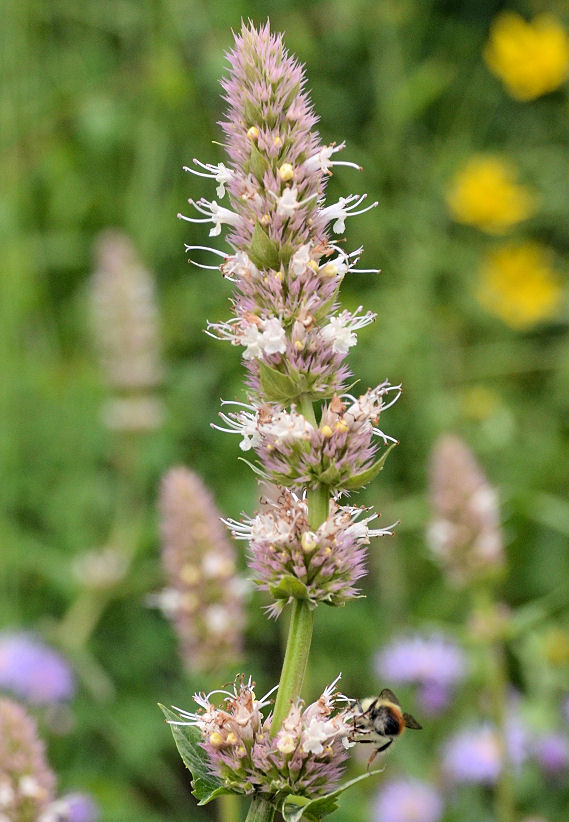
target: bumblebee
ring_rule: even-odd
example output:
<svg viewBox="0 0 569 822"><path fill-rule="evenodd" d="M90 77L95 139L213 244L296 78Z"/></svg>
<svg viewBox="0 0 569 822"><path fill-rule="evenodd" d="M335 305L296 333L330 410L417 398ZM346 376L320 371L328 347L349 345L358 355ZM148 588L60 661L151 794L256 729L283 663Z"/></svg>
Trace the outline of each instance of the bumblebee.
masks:
<svg viewBox="0 0 569 822"><path fill-rule="evenodd" d="M378 753L386 751L396 738L402 734L405 728L422 729L420 724L410 713L402 712L399 700L391 690L386 688L376 697L370 697L355 703L353 718L353 730L350 737L350 741L371 744L377 746L368 761L368 769Z"/></svg>

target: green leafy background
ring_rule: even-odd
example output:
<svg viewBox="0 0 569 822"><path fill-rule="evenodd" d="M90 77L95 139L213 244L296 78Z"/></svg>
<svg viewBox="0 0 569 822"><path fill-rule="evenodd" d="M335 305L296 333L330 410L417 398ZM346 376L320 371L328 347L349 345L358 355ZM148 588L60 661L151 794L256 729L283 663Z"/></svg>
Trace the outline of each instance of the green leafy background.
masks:
<svg viewBox="0 0 569 822"><path fill-rule="evenodd" d="M567 146L569 135L567 87L527 105L513 101L485 67L481 55L491 21L504 4L487 0L350 0L205 3L198 0L7 0L2 55L2 247L0 360L2 371L0 446L0 624L10 627L25 626L66 647L79 675L79 692L63 718L39 717L61 788L89 790L97 797L105 822L215 819L215 803L199 809L190 794L189 779L155 703L191 706L193 690L220 685L241 669L254 676L261 694L278 680L285 621L267 622L261 596L252 596L246 642L248 661L215 677L185 677L170 626L145 600L161 586L155 506L159 476L174 463L188 463L209 482L224 513L234 517L254 507L255 477L238 459L237 439L210 430L220 398L242 397L239 351L203 336L204 322L227 318L229 287L220 276L188 266L182 244L203 242L206 233L174 218L190 196L213 195L213 187L180 171L194 157L219 162L220 77L226 68L223 56L241 19L270 20L307 69L324 142L347 140L346 157L364 165L364 173L338 167L329 185L329 198L366 189L381 206L346 225L350 249L365 244L364 265L383 269L382 277L353 275L343 285L343 304L378 311L379 321L363 332L350 361L364 388L387 378L404 384L404 394L383 424L401 443L361 500L377 506L386 524L401 519L397 537L373 546L364 598L343 609L319 608L305 695L313 697L343 669L342 690L360 697L380 690L372 665L373 652L404 629L442 627L459 636L467 616L465 602L447 584L427 555L424 534L428 511L425 489L428 452L439 433L454 429L469 442L500 492L510 562L499 596L514 609L531 608L536 615L508 650L512 682L525 696L537 728L567 727L559 703L569 683L569 620L564 590L545 608L539 600L569 576L567 478L569 345L566 304L558 319L521 334L485 313L473 296L478 258L495 240L448 219L444 190L455 169L476 151L500 152L515 162L542 199L538 214L513 233L551 246L566 283L569 239ZM162 394L168 417L159 432L125 441L105 431L98 415L106 394L88 330L86 294L97 232L112 225L126 231L157 279L166 374ZM337 822L370 820L370 801L382 779L401 773L436 780L440 745L464 721L479 718L480 671L475 668L447 714L395 745L384 776L369 779L340 801ZM85 615L70 610L80 590L71 568L76 555L107 543L111 527L116 538L136 551L131 570L112 597ZM567 779L550 784L529 764L516 778L519 813L541 812L549 822L566 820ZM490 815L487 793L474 789L450 795L446 821L473 822ZM528 16L546 7L567 16L566 3L537 1L510 5ZM354 765L349 778L364 772L365 760ZM412 689L401 695L416 710Z"/></svg>

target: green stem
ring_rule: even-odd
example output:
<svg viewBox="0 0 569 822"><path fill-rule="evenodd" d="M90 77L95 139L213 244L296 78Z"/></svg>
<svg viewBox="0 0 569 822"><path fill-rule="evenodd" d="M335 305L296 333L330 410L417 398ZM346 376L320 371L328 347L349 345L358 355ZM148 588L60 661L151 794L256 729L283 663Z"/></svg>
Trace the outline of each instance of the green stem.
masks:
<svg viewBox="0 0 569 822"><path fill-rule="evenodd" d="M275 811L274 807L266 800L261 797L253 799L246 818L246 822L272 822Z"/></svg>
<svg viewBox="0 0 569 822"><path fill-rule="evenodd" d="M502 765L494 793L495 814L497 822L516 822L513 772L507 745L508 678L504 644L502 640L496 637L487 639L485 650L487 665L487 680L491 700L493 719L498 732ZM486 585L476 591L474 599L476 608L480 614L486 613L490 621L493 619L496 609L493 593Z"/></svg>
<svg viewBox="0 0 569 822"><path fill-rule="evenodd" d="M290 707L291 701L299 696L304 678L312 636L314 612L304 600L295 600L292 607L288 638L278 691L270 730L273 735L277 732Z"/></svg>
<svg viewBox="0 0 569 822"><path fill-rule="evenodd" d="M288 712L292 701L300 695L308 660L313 630L314 612L305 600L295 600L292 607L286 650L271 725L271 735L276 734ZM315 530L328 518L329 508L329 490L327 486L319 486L308 491L308 521L310 529ZM275 810L270 803L261 797L256 797L250 806L246 822L272 822ZM315 427L317 426L313 405L310 397L306 396L300 399L301 410L305 418Z"/></svg>
<svg viewBox="0 0 569 822"><path fill-rule="evenodd" d="M219 822L239 822L240 818L240 808L239 797L235 794L226 794L219 797L217 810Z"/></svg>

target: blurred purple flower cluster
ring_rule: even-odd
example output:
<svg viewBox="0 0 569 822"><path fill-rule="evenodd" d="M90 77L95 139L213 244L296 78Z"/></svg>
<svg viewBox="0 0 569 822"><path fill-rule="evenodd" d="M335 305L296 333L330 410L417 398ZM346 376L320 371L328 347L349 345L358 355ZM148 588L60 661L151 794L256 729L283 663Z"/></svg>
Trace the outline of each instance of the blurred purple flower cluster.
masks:
<svg viewBox="0 0 569 822"><path fill-rule="evenodd" d="M75 677L70 665L62 655L31 634L23 632L5 632L0 635L0 689L8 690L25 701L37 705L47 705L72 699L75 691Z"/></svg>
<svg viewBox="0 0 569 822"><path fill-rule="evenodd" d="M375 660L375 670L378 677L383 681L391 683L413 684L419 686L418 697L423 711L434 716L447 708L456 687L465 677L467 670L467 663L465 654L456 642L440 634L435 633L429 636L416 634L397 638L377 653Z"/></svg>
<svg viewBox="0 0 569 822"><path fill-rule="evenodd" d="M374 802L372 819L376 822L439 822L443 815L444 807L442 796L432 784L421 780L400 778L391 780L383 784Z"/></svg>

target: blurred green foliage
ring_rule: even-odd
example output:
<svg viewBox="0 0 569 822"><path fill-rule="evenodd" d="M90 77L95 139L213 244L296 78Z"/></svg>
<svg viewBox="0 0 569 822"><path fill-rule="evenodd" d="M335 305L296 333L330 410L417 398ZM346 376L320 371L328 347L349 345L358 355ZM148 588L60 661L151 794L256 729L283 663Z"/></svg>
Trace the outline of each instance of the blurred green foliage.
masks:
<svg viewBox="0 0 569 822"><path fill-rule="evenodd" d="M402 519L396 539L373 546L365 601L318 614L307 691L311 697L336 676L340 658L345 693L363 695L378 690L369 661L382 642L405 628L441 625L460 631L466 607L428 558L423 533L428 514L425 492L427 455L437 434L453 429L468 441L501 491L510 562L501 596L512 608L534 607L537 617L511 650L511 681L534 702L538 722L562 723L556 707L569 671L566 659L550 670L544 649L548 630L569 631L567 597L542 610L535 603L569 575L569 503L567 499L569 344L566 307L560 319L520 334L482 310L473 293L478 259L493 241L475 229L451 223L443 195L454 170L474 152L499 152L511 158L541 197L540 211L514 234L538 240L554 250L562 273L569 244L567 177L568 108L566 88L528 105L511 100L480 58L490 22L503 3L442 0L329 0L325 2L160 0L6 0L4 21L0 230L3 250L0 355L2 365L0 619L5 626L28 626L65 645L82 679L68 732L58 735L44 728L62 788L91 790L100 802L105 822L213 819L213 808L197 809L156 701L190 706L193 690L213 687L213 680L184 678L169 624L145 603L147 594L161 586L154 501L160 476L171 464L184 462L200 473L213 489L223 511L232 516L254 507L255 481L237 462L236 439L211 431L220 398L242 397L239 352L203 336L204 321L226 318L229 287L218 275L188 267L182 243L204 241L205 233L174 218L189 198L206 190L180 170L191 158L219 162L220 76L225 72L224 54L241 19L270 20L306 67L324 142L347 140L346 155L365 166L362 175L339 167L329 185L329 198L365 189L381 206L348 225L349 248L366 245L362 265L383 268L382 278L355 274L344 284L343 304L378 311L378 322L362 334L350 362L363 387L387 377L404 385L404 394L384 425L401 442L380 479L362 497L382 510L385 522ZM157 277L167 375L163 391L168 417L161 431L126 441L102 428L99 413L105 394L88 330L86 293L94 237L110 225L125 230ZM87 644L72 640L86 614L69 612L80 591L71 563L78 554L107 543L111 530L137 549L130 575L97 612ZM449 714L393 752L388 769L427 778L437 772L436 750L462 717L477 718L471 691L466 691ZM246 670L256 678L261 692L279 677L283 625L266 621L256 595L251 602ZM530 771L519 778L520 811L543 813L549 822L566 820L567 788L550 790ZM469 822L484 813L484 795L463 793L447 819ZM337 813L338 822L367 820L368 786ZM531 15L549 2L516 6Z"/></svg>

